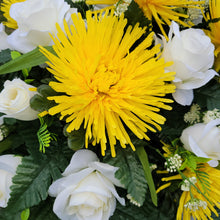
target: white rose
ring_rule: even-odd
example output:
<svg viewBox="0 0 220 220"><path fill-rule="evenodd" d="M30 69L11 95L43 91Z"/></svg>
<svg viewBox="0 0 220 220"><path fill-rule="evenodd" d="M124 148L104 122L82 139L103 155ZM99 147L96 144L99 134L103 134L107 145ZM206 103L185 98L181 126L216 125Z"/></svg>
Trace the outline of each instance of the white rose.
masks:
<svg viewBox="0 0 220 220"><path fill-rule="evenodd" d="M30 107L30 99L38 92L30 91L29 88L34 88L34 87L17 78L16 78L11 81L7 80L4 84L4 87L0 94L0 112L6 114L1 117L0 118L0 123L1 125L4 117L17 119L27 121L36 119L38 117L37 114L40 113L34 110Z"/></svg>
<svg viewBox="0 0 220 220"><path fill-rule="evenodd" d="M8 36L5 32L5 27L1 22L0 25L0 51L7 49L12 49L10 45L8 44L7 39Z"/></svg>
<svg viewBox="0 0 220 220"><path fill-rule="evenodd" d="M53 210L60 219L65 220L107 220L113 213L116 207L116 198L120 203L124 205L125 203L124 199L119 197L114 186L122 186L118 180L113 176L118 168L112 166L104 163L98 162L98 158L95 153L89 150L78 150L73 156L69 165L64 172L62 178L57 180L50 186L49 191L49 195L56 197L53 208Z"/></svg>
<svg viewBox="0 0 220 220"><path fill-rule="evenodd" d="M63 0L27 0L22 2L12 4L10 10L10 15L17 23L18 27L12 34L8 36L8 43L16 50L22 53L28 52L34 49L39 45L45 46L52 45L52 41L49 33L57 34L56 25L57 22L63 29L63 23L64 19L70 19L70 14L75 12L76 14L77 9L70 9L70 6Z"/></svg>
<svg viewBox="0 0 220 220"><path fill-rule="evenodd" d="M12 178L16 173L17 166L21 163L21 157L17 157L13 155L4 155L0 156L0 207L6 207L10 196L10 187L12 184Z"/></svg>
<svg viewBox="0 0 220 220"><path fill-rule="evenodd" d="M218 160L220 160L220 128L215 125L220 125L220 119L217 119L212 121L207 124L201 123L196 124L185 129L184 129L180 138L180 139L184 145L185 146L183 147L192 152L196 155L200 157L211 158L212 160L208 162L212 167L216 167L218 164Z"/></svg>
<svg viewBox="0 0 220 220"><path fill-rule="evenodd" d="M180 32L178 24L173 21L170 30L168 43L163 37L163 51L162 56L166 62L173 61L174 63L173 65L167 68L167 71L172 71L177 72L174 81L173 81L176 87L176 92L172 94L175 101L182 105L190 105L193 100L193 90L200 87L204 85L212 79L217 73L213 69L209 69L213 66L214 60L214 45L212 44L210 39L202 30L198 29L189 28Z"/></svg>

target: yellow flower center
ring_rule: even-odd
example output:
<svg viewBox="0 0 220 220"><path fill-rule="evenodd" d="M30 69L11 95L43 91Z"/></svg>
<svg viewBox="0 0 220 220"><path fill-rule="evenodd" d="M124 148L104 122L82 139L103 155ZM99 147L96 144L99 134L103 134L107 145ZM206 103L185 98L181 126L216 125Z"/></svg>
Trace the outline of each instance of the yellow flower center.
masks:
<svg viewBox="0 0 220 220"><path fill-rule="evenodd" d="M94 91L99 93L100 94L107 94L111 88L115 85L116 85L120 78L120 75L116 73L115 69L112 67L105 67L105 65L100 65L98 68L97 72L96 72L91 80L90 86Z"/></svg>

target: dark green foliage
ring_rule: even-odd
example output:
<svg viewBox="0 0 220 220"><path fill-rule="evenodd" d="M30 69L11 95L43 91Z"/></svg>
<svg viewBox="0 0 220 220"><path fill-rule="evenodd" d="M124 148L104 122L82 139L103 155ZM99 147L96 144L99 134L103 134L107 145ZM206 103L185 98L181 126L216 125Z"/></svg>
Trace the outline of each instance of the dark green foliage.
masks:
<svg viewBox="0 0 220 220"><path fill-rule="evenodd" d="M201 107L206 108L209 110L213 110L215 108L220 109L220 84L216 84L215 80L213 80L205 86L200 88L200 89L195 90L195 102L199 104Z"/></svg>
<svg viewBox="0 0 220 220"><path fill-rule="evenodd" d="M120 180L127 190L127 193L131 195L134 199L136 201L140 204L143 205L143 203L145 199L146 193L148 186L145 177L143 168L140 162L135 153L130 148L126 149L122 149L121 146L117 146L117 150L116 155L118 155L114 158L111 157L110 152L107 152L105 158L104 157L104 162L108 163L116 167L119 167L119 169L115 174L116 178Z"/></svg>
<svg viewBox="0 0 220 220"><path fill-rule="evenodd" d="M8 49L4 50L3 49L0 53L0 63L1 65L11 60L11 51Z"/></svg>

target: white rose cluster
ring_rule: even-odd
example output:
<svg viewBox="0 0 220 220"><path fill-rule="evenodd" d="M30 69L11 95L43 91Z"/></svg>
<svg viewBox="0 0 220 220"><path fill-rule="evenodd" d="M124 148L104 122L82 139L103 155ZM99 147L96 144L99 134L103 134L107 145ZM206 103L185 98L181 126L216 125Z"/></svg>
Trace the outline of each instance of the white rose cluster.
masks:
<svg viewBox="0 0 220 220"><path fill-rule="evenodd" d="M209 158L213 159L208 162L210 166L215 167L218 165L218 160L220 160L220 127L216 126L220 124L220 119L216 119L211 121L207 124L203 123L198 123L183 130L182 134L180 138L183 144L185 149L194 153L196 156L201 157Z"/></svg>
<svg viewBox="0 0 220 220"><path fill-rule="evenodd" d="M200 29L195 29L191 28L181 31L180 32L178 23L172 22L170 29L169 35L169 39L168 43L163 36L163 51L162 56L166 62L173 61L173 65L167 67L167 71L172 71L177 73L173 82L176 87L176 92L172 94L176 102L182 105L191 105L194 96L192 90L200 87L204 85L212 79L217 74L212 68L214 61L214 46L211 42L210 38Z"/></svg>
<svg viewBox="0 0 220 220"><path fill-rule="evenodd" d="M119 197L114 185L122 187L121 183L114 176L114 175L118 168L112 166L104 163L99 162L98 158L95 153L89 150L78 150L73 156L70 163L63 173L63 177L57 180L50 186L49 191L50 196L56 197L53 208L53 210L58 217L62 220L108 220L111 215L113 214L116 207L116 198L124 206L125 202L123 198Z"/></svg>
<svg viewBox="0 0 220 220"><path fill-rule="evenodd" d="M4 84L4 87L0 94L0 112L6 114L1 117L0 118L0 125L3 124L3 119L4 117L17 119L27 121L33 120L37 118L38 112L34 110L30 107L30 100L37 92L28 90L31 88L35 88L34 87L26 83L20 79L16 78L11 81L7 80L6 80Z"/></svg>
<svg viewBox="0 0 220 220"><path fill-rule="evenodd" d="M71 21L70 17L72 13L76 13L77 9L70 8L70 6L63 0L25 0L25 1L12 4L10 8L10 17L14 19L17 23L18 28L15 30L7 37L7 41L11 48L18 51L22 53L26 53L34 49L39 45L43 46L47 46L52 45L52 41L49 33L56 34L56 22L64 29L63 21L66 20L69 22Z"/></svg>
<svg viewBox="0 0 220 220"><path fill-rule="evenodd" d="M0 207L1 207L5 208L10 197L10 187L12 184L12 178L16 173L17 166L21 163L21 157L8 154L9 155L4 155L0 156Z"/></svg>

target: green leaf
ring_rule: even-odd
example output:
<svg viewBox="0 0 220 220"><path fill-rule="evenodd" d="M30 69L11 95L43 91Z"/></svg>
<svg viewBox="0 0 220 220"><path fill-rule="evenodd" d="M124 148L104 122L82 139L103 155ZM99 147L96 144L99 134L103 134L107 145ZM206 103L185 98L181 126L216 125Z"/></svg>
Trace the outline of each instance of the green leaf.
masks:
<svg viewBox="0 0 220 220"><path fill-rule="evenodd" d="M112 220L142 220L147 219L147 215L146 211L144 207L140 207L142 208L129 204L129 203L125 205L127 206L122 206L121 204L117 203L117 206L113 216L109 219Z"/></svg>
<svg viewBox="0 0 220 220"><path fill-rule="evenodd" d="M136 151L139 158L142 164L144 171L145 176L148 184L151 195L152 201L156 207L157 205L157 196L154 183L152 176L150 167L147 154L146 151L145 151L143 146L140 146L136 148Z"/></svg>
<svg viewBox="0 0 220 220"><path fill-rule="evenodd" d="M42 84L44 85L39 86L37 90L41 95L37 94L32 97L30 101L30 106L35 110L41 112L46 111L50 108L56 105L56 103L47 99L48 96L54 96L58 94L48 85Z"/></svg>
<svg viewBox="0 0 220 220"><path fill-rule="evenodd" d="M46 97L50 96L54 96L58 94L57 92L52 89L49 85L43 84L41 85L37 88L37 90L42 96Z"/></svg>
<svg viewBox="0 0 220 220"><path fill-rule="evenodd" d="M47 200L41 202L39 205L32 208L31 209L30 216L29 220L43 220L41 219L50 220L58 220L59 218L54 214L53 209L53 202L54 202L52 198L48 197Z"/></svg>
<svg viewBox="0 0 220 220"><path fill-rule="evenodd" d="M50 102L47 98L37 94L35 95L31 98L30 103L31 108L32 108L37 111L41 112L46 111L55 105L55 102L51 101Z"/></svg>
<svg viewBox="0 0 220 220"><path fill-rule="evenodd" d="M212 110L215 108L220 109L220 84L217 84L215 80L213 80L205 86L200 88L200 89L195 90L195 97L194 99L196 103L200 105L200 106L209 109L207 110Z"/></svg>
<svg viewBox="0 0 220 220"><path fill-rule="evenodd" d="M64 128L64 135L67 137L68 145L69 148L75 151L80 149L84 147L85 143L85 131L82 126L79 130L75 130L70 133L66 131L66 129L68 126L67 124Z"/></svg>
<svg viewBox="0 0 220 220"><path fill-rule="evenodd" d="M39 50L39 48L37 48L23 55L0 66L0 75L4 74L18 71L24 69L30 68L37 65L44 64L47 60L47 59ZM55 53L54 52L51 46L49 46L44 48L48 49L47 50L53 53Z"/></svg>
<svg viewBox="0 0 220 220"><path fill-rule="evenodd" d="M118 171L115 173L115 177L120 180L121 183L126 187L128 194L130 194L133 199L141 205L143 205L144 199L145 201L146 192L148 187L144 174L143 168L135 153L130 148L126 149L122 149L120 145L118 147L115 159L111 157L110 152L107 152L106 157L105 155L104 161L116 167L119 167Z"/></svg>
<svg viewBox="0 0 220 220"><path fill-rule="evenodd" d="M30 213L30 209L24 209L26 210L22 211L21 216L21 220L28 220Z"/></svg>
<svg viewBox="0 0 220 220"><path fill-rule="evenodd" d="M67 162L62 154L54 149L52 158L50 155L44 155L37 161L31 156L23 157L21 165L18 166L16 174L12 180L13 184L11 187L11 197L9 200L8 205L6 209L7 212L15 213L31 207L39 204L41 201L46 199L48 195L48 189L52 182L52 180L56 180L56 179L61 177L61 172L66 168Z"/></svg>
<svg viewBox="0 0 220 220"><path fill-rule="evenodd" d="M0 53L0 64L1 64L8 62L10 59L11 61L11 51L8 49L4 50L3 49Z"/></svg>
<svg viewBox="0 0 220 220"><path fill-rule="evenodd" d="M12 213L5 211L7 209L3 208L5 209L0 209L0 219L3 220L21 220L21 214L20 212L16 213Z"/></svg>
<svg viewBox="0 0 220 220"><path fill-rule="evenodd" d="M21 55L22 54L17 51L11 51L11 56L13 60L21 56Z"/></svg>
<svg viewBox="0 0 220 220"><path fill-rule="evenodd" d="M146 199L142 207L138 207L131 204L127 202L125 206L120 205L122 204L117 203L116 209L113 216L109 219L112 220L175 220L176 218L176 211L177 205L175 201L173 200L179 199L175 193L170 194L166 192L166 193L162 194L161 198L159 198L158 205L158 207L154 206L154 205L151 200L151 196L147 193Z"/></svg>

